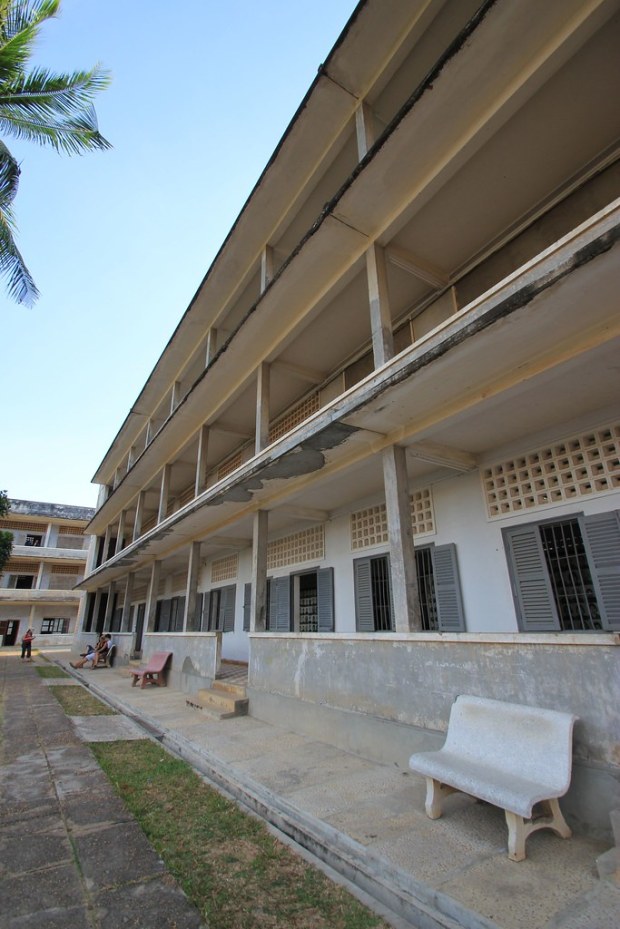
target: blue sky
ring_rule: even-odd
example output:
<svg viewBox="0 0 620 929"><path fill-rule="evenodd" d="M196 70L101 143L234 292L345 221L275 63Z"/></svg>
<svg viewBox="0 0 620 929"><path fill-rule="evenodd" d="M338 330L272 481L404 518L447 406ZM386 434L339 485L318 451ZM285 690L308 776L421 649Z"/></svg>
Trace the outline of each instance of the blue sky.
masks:
<svg viewBox="0 0 620 929"><path fill-rule="evenodd" d="M0 280L1 362L4 399L0 437L0 487L14 498L88 506L96 504L97 490L90 480L304 95L355 7L354 0L188 0L178 4L153 0L64 0L60 18L45 25L34 62L61 71L90 67L98 61L113 73L113 85L96 100L100 130L115 147L109 152L70 157L5 139L23 169L15 207L18 225L17 243L42 294L33 310L11 303Z"/></svg>

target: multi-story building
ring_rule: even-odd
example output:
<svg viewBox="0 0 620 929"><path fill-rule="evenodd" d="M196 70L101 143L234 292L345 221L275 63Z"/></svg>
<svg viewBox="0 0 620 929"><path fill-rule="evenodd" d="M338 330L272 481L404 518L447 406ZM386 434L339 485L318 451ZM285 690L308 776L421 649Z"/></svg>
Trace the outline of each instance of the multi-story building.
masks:
<svg viewBox="0 0 620 929"><path fill-rule="evenodd" d="M98 537L97 559L82 586L88 593L84 630L113 629L120 654L172 650L171 682L190 693L215 676L220 656L249 661L249 711L403 765L418 746L437 744L455 695L464 692L573 711L577 716L574 783L565 805L574 825L607 831L609 809L620 804L618 740L620 592L620 313L620 55L620 2L612 0L362 0L319 72L93 478L103 489L89 531Z"/></svg>
<svg viewBox="0 0 620 929"><path fill-rule="evenodd" d="M0 530L9 531L14 536L11 557L0 574L0 641L4 646L18 643L28 627L32 628L36 636L35 644L49 646L69 643L75 630L79 607L85 594L73 587L83 579L86 567L89 540L84 534L84 529L95 513L95 509L75 506L11 499L9 516L0 520Z"/></svg>

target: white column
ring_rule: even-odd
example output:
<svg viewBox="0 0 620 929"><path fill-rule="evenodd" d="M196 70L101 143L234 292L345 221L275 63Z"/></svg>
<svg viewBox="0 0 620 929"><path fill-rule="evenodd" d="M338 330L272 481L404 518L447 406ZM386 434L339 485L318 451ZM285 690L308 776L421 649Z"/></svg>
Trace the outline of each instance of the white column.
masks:
<svg viewBox="0 0 620 929"><path fill-rule="evenodd" d="M269 395L270 383L270 367L267 363L262 363L257 370L256 424L255 443L255 453L257 454L268 445L269 423L269 409L270 399Z"/></svg>
<svg viewBox="0 0 620 929"><path fill-rule="evenodd" d="M183 631L195 631L198 627L196 613L198 596L197 591L199 579L200 567L200 554L201 542L193 542L190 549L189 558L186 591L185 609L183 621Z"/></svg>
<svg viewBox="0 0 620 929"><path fill-rule="evenodd" d="M266 630L267 584L267 556L268 534L268 511L260 510L254 515L253 532L251 591L250 622L250 632Z"/></svg>
<svg viewBox="0 0 620 929"><path fill-rule="evenodd" d="M394 353L392 326L387 280L387 272L384 251L380 246L374 244L366 251L366 262L371 326L374 362L375 368L379 367L392 358Z"/></svg>
<svg viewBox="0 0 620 929"><path fill-rule="evenodd" d="M269 246L264 247L261 257L261 266L260 289L261 295L265 290L269 283L273 278L274 272L274 260L273 249Z"/></svg>
<svg viewBox="0 0 620 929"><path fill-rule="evenodd" d="M104 621L104 631L109 631L112 617L114 600L114 584L113 582L108 585L107 592L108 597L107 600Z"/></svg>
<svg viewBox="0 0 620 929"><path fill-rule="evenodd" d="M111 536L111 527L112 526L108 525L105 533L102 551L102 563L104 563L108 560L109 556L109 551Z"/></svg>
<svg viewBox="0 0 620 929"><path fill-rule="evenodd" d="M218 330L213 327L208 330L206 346L205 367L208 367L217 352Z"/></svg>
<svg viewBox="0 0 620 929"><path fill-rule="evenodd" d="M152 563L151 575L145 611L144 624L144 632L153 632L155 623L158 591L161 567L161 561L157 560Z"/></svg>
<svg viewBox="0 0 620 929"><path fill-rule="evenodd" d="M124 600L121 621L121 631L126 632L130 632L131 620L131 603L132 599L135 574L134 572L130 572L127 576L125 585Z"/></svg>
<svg viewBox="0 0 620 929"><path fill-rule="evenodd" d="M145 491L140 491L137 499L133 535L132 541L136 541L139 537L141 535L145 501Z"/></svg>
<svg viewBox="0 0 620 929"><path fill-rule="evenodd" d="M367 104L362 103L356 112L356 134L358 153L358 160L362 159L375 142L376 137L373 114Z"/></svg>
<svg viewBox="0 0 620 929"><path fill-rule="evenodd" d="M198 444L198 450L195 481L195 496L197 496L206 489L207 465L207 459L209 439L209 426L203 425L200 430Z"/></svg>
<svg viewBox="0 0 620 929"><path fill-rule="evenodd" d="M406 467L405 450L399 446L392 446L383 450L383 466L391 565L392 593L395 613L394 624L395 632L422 631L411 514Z"/></svg>
<svg viewBox="0 0 620 929"><path fill-rule="evenodd" d="M120 514L118 527L117 530L117 537L115 549L115 554L119 553L122 549L123 545L123 537L125 532L126 514L126 510L123 509Z"/></svg>
<svg viewBox="0 0 620 929"><path fill-rule="evenodd" d="M166 518L168 502L171 468L171 464L166 464L162 470L160 497L157 523L161 523Z"/></svg>
<svg viewBox="0 0 620 929"><path fill-rule="evenodd" d="M175 381L172 387L171 393L170 414L172 414L178 405L179 401L180 391L180 383L177 381Z"/></svg>

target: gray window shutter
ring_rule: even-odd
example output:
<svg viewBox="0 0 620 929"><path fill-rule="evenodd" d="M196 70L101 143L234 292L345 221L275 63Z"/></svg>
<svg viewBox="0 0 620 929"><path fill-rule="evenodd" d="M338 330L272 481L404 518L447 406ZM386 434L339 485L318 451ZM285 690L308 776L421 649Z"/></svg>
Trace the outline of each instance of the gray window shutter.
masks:
<svg viewBox="0 0 620 929"><path fill-rule="evenodd" d="M317 571L317 596L318 618L318 632L334 632L334 599L333 568L329 567Z"/></svg>
<svg viewBox="0 0 620 929"><path fill-rule="evenodd" d="M250 632L250 621L251 595L252 587L251 583L246 583L244 587L243 616L243 632Z"/></svg>
<svg viewBox="0 0 620 929"><path fill-rule="evenodd" d="M170 631L170 622L171 606L172 602L171 599L166 599L161 601L161 604L159 620L159 631L165 632Z"/></svg>
<svg viewBox="0 0 620 929"><path fill-rule="evenodd" d="M620 514L617 510L586 517L584 521L586 547L587 547L603 628L609 631L620 631Z"/></svg>
<svg viewBox="0 0 620 929"><path fill-rule="evenodd" d="M560 630L560 625L540 538L537 527L533 525L510 527L503 531L507 551L518 621L522 631L539 632Z"/></svg>
<svg viewBox="0 0 620 929"><path fill-rule="evenodd" d="M196 596L195 609L194 615L188 615L188 631L200 631L200 627L202 612L203 593L197 592Z"/></svg>
<svg viewBox="0 0 620 929"><path fill-rule="evenodd" d="M290 631L291 612L290 604L291 598L291 584L289 576L271 579L270 599L269 608L270 622L269 627L271 631L287 632Z"/></svg>
<svg viewBox="0 0 620 929"><path fill-rule="evenodd" d="M185 611L186 597L185 595L177 598L177 603L176 620L174 628L176 630L182 631Z"/></svg>
<svg viewBox="0 0 620 929"><path fill-rule="evenodd" d="M353 560L354 570L355 605L356 617L356 629L360 632L375 632L372 592L371 573L371 558L366 558Z"/></svg>
<svg viewBox="0 0 620 929"><path fill-rule="evenodd" d="M222 621L218 624L224 633L234 631L236 589L236 585L231 585L222 589L220 599L220 612L222 616Z"/></svg>
<svg viewBox="0 0 620 929"><path fill-rule="evenodd" d="M203 593L201 618L200 623L200 631L209 631L209 612L210 608L211 592L209 591Z"/></svg>
<svg viewBox="0 0 620 929"><path fill-rule="evenodd" d="M465 632L465 623L457 562L456 547L453 543L440 546L432 548L433 570L439 630L445 632Z"/></svg>

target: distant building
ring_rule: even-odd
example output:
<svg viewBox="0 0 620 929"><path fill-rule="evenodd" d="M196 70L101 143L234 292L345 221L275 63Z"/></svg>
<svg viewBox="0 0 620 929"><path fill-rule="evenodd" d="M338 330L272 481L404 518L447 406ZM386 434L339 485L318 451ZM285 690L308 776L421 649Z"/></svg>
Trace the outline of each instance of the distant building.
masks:
<svg viewBox="0 0 620 929"><path fill-rule="evenodd" d="M77 616L83 593L72 588L84 577L90 538L84 535L84 529L95 512L93 508L11 499L9 516L0 520L0 529L13 533L13 548L11 558L0 575L0 640L3 645L18 644L27 628L31 626L36 636L35 645L54 645L67 642L75 630Z"/></svg>
<svg viewBox="0 0 620 929"><path fill-rule="evenodd" d="M217 675L220 656L249 663L249 712L405 767L411 751L440 742L455 695L468 693L570 711L576 714L575 777L564 805L575 827L609 832L609 811L620 804L618 740L620 595L620 8L619 0L366 0L360 3L309 90L148 379L93 477L102 492L89 531L98 536L97 557L82 586L88 593L84 631L113 630L119 656L172 650L171 683L191 693Z"/></svg>

